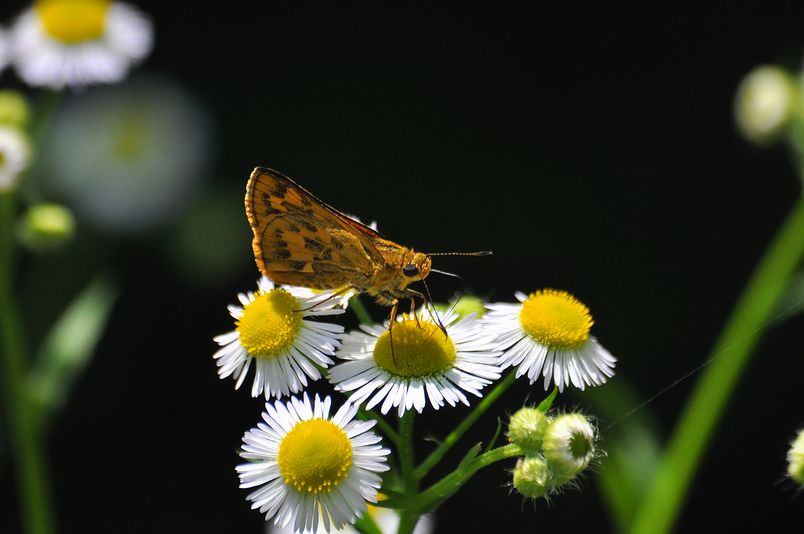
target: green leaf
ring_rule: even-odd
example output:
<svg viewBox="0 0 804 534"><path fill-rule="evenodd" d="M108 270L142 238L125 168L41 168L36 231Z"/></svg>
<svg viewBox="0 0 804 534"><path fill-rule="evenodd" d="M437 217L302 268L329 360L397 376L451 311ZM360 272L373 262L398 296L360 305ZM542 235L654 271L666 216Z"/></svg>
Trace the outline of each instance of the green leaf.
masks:
<svg viewBox="0 0 804 534"><path fill-rule="evenodd" d="M775 319L786 320L796 316L800 313L804 312L804 271L800 271L792 276L788 283L787 287L778 304L777 309L777 314Z"/></svg>
<svg viewBox="0 0 804 534"><path fill-rule="evenodd" d="M603 386L589 389L576 395L610 426L600 425L601 443L608 453L600 461L597 477L600 490L619 531L626 531L642 498L647 490L657 465L660 451L660 445L655 431L656 425L650 406L640 406L642 399L626 381L623 377L619 376Z"/></svg>
<svg viewBox="0 0 804 534"><path fill-rule="evenodd" d="M502 429L502 421L498 416L497 420L497 424L495 432L492 438L484 450L484 452L488 452L495 447L501 433Z"/></svg>
<svg viewBox="0 0 804 534"><path fill-rule="evenodd" d="M555 386L552 391L536 408L543 413L547 413L547 412L551 407L558 393L558 390Z"/></svg>
<svg viewBox="0 0 804 534"><path fill-rule="evenodd" d="M40 423L44 423L62 407L73 384L88 363L103 332L118 292L104 276L98 276L78 295L57 320L40 345L35 366L30 375L27 391L39 409Z"/></svg>
<svg viewBox="0 0 804 534"><path fill-rule="evenodd" d="M481 451L482 443L478 442L470 448L458 465L457 470L461 470L471 463L478 455Z"/></svg>

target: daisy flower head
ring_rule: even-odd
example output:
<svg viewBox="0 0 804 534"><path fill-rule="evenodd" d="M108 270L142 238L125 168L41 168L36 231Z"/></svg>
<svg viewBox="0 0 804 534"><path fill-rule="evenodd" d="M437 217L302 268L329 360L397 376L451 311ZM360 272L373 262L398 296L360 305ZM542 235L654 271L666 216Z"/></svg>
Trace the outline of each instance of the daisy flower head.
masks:
<svg viewBox="0 0 804 534"><path fill-rule="evenodd" d="M330 417L331 398L327 396L322 400L316 395L312 405L306 393L301 400L293 396L287 403L278 400L273 403L267 402L262 416L263 422L245 433L240 456L250 462L237 466L241 488L254 489L247 497L252 507L265 514L266 520L273 518L276 526L283 527L292 522L294 531L317 531L321 525L327 533L331 527L338 528L353 522L367 510L367 502L377 502L377 492L383 482L379 474L389 469L385 461L390 451L379 444L381 438L370 430L376 422L354 420L359 407L347 402Z"/></svg>
<svg viewBox="0 0 804 534"><path fill-rule="evenodd" d="M527 295L520 292L515 294L519 304L499 303L487 305L489 311L483 318L484 327L489 329L504 353L499 364L504 368L514 365L518 366L517 377L526 374L532 384L542 375L546 391L552 381L561 392L569 383L582 390L587 386L594 386L602 384L613 375L616 359L589 334L594 322L588 308L575 297L564 291L552 289L543 289Z"/></svg>
<svg viewBox="0 0 804 534"><path fill-rule="evenodd" d="M336 356L347 361L334 366L327 375L338 391L351 393L350 402L358 404L365 403L368 410L381 403L380 411L385 415L394 406L400 416L413 407L421 414L428 400L435 410L447 403L454 407L458 402L469 405L466 393L481 397L480 390L501 376L498 361L500 354L492 340L479 328L477 319L472 315L462 318L450 312L441 315L441 321L446 330L446 337L437 322L426 310L422 309L416 315L406 314L399 317L390 332L390 324L369 326L365 325L345 336Z"/></svg>
<svg viewBox="0 0 804 534"><path fill-rule="evenodd" d="M22 132L18 129L5 126L0 126L0 192L11 190L16 184L22 172L28 167L30 156L30 147L28 141Z"/></svg>
<svg viewBox="0 0 804 534"><path fill-rule="evenodd" d="M254 361L255 375L251 390L253 398L263 394L267 399L301 391L307 384L307 379L317 380L322 377L316 366L326 367L335 363L331 359L343 331L340 325L309 320L310 317L334 315L344 313L343 309L336 307L339 299L328 292L312 297L300 296L301 291L293 287L277 287L265 276L258 281L258 291L237 295L241 305L230 305L228 309L236 324L235 330L213 338L221 347L213 356L217 361L218 373L221 378L232 376L235 380L235 388L239 389Z"/></svg>
<svg viewBox="0 0 804 534"><path fill-rule="evenodd" d="M61 89L66 86L79 87L95 83L111 83L121 81L126 75L131 65L147 56L152 47L153 33L150 21L135 8L125 3L107 0L36 0L31 7L22 13L12 27L10 33L11 57L18 74L28 85Z"/></svg>

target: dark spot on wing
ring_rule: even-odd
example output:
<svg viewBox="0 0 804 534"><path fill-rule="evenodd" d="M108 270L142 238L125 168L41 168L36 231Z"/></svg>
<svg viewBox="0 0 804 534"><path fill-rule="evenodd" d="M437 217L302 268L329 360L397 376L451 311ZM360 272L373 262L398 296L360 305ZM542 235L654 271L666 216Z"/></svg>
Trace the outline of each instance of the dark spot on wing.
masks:
<svg viewBox="0 0 804 534"><path fill-rule="evenodd" d="M295 224L291 222L288 222L286 228L289 232L297 233L301 231L301 229Z"/></svg>
<svg viewBox="0 0 804 534"><path fill-rule="evenodd" d="M322 251L325 247L321 241L316 238L312 238L304 237L304 245L306 249L317 251Z"/></svg>
<svg viewBox="0 0 804 534"><path fill-rule="evenodd" d="M306 261L290 261L288 262L292 269L298 271L302 271L306 265Z"/></svg>
<svg viewBox="0 0 804 534"><path fill-rule="evenodd" d="M274 251L273 252L273 256L277 259L284 260L288 259L292 256L291 255L290 251L284 248L279 248Z"/></svg>

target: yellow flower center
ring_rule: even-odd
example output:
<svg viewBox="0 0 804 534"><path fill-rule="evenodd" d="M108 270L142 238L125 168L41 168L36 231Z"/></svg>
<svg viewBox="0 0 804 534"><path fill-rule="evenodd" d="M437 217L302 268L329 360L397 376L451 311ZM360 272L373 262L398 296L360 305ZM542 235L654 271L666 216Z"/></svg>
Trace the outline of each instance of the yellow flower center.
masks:
<svg viewBox="0 0 804 534"><path fill-rule="evenodd" d="M567 292L553 289L545 289L530 294L527 300L523 303L520 315L520 321L525 332L533 338L545 345L561 348L570 348L580 346L588 340L591 327L594 323L588 308L581 302Z"/></svg>
<svg viewBox="0 0 804 534"><path fill-rule="evenodd" d="M299 311L299 301L284 289L275 289L265 293L258 293L254 301L247 305L244 310L243 315L237 322L237 330L239 334L241 345L253 356L257 357L270 358L282 353L293 345L301 325L301 315Z"/></svg>
<svg viewBox="0 0 804 534"><path fill-rule="evenodd" d="M67 44L75 44L100 38L104 34L109 0L38 0L35 4L35 9L45 30L50 37Z"/></svg>
<svg viewBox="0 0 804 534"><path fill-rule="evenodd" d="M419 325L414 318L405 316L405 320L393 325L393 353L391 345L391 334L387 331L380 336L375 346L373 355L376 365L394 375L407 378L416 378L428 376L447 370L453 365L456 357L456 352L453 342L441 332L439 327L431 322L422 321Z"/></svg>
<svg viewBox="0 0 804 534"><path fill-rule="evenodd" d="M313 419L297 423L286 435L280 444L277 460L280 473L285 483L301 493L314 494L330 491L338 486L346 477L352 464L352 445L346 433L334 423L321 419Z"/></svg>

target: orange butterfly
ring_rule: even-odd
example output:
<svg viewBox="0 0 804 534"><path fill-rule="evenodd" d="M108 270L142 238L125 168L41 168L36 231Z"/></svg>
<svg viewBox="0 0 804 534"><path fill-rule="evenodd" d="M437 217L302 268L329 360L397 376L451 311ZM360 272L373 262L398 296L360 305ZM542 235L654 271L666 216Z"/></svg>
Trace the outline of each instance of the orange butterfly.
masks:
<svg viewBox="0 0 804 534"><path fill-rule="evenodd" d="M411 283L425 279L431 271L432 254L421 253L386 239L377 232L324 203L286 176L274 170L258 167L252 172L247 185L245 203L246 214L254 235L252 246L257 265L262 273L277 283L320 289L335 289L344 292L352 290L372 296L382 305L392 306L391 319L393 325L399 299L411 298L411 308L415 307L415 298L425 299L425 295L409 287ZM467 255L485 255L491 252L478 252Z"/></svg>

